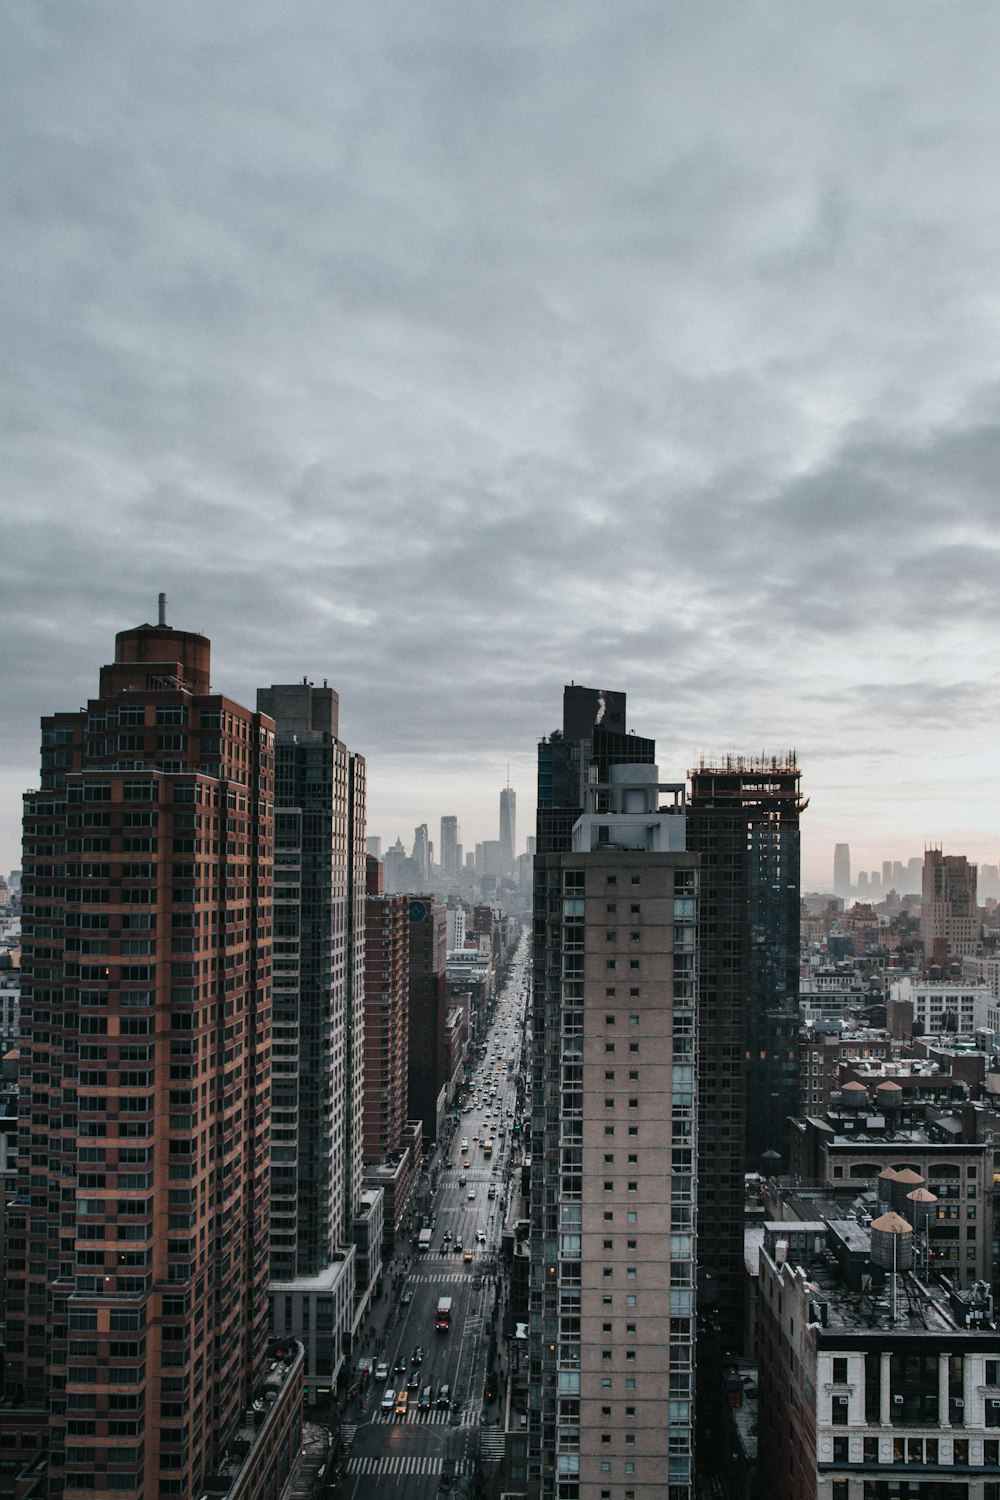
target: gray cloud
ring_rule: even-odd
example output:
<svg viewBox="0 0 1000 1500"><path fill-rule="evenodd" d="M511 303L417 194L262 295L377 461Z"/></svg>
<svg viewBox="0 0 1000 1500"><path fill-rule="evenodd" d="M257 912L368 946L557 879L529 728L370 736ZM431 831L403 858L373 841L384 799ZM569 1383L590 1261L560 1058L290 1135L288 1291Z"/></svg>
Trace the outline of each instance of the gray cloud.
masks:
<svg viewBox="0 0 1000 1500"><path fill-rule="evenodd" d="M407 5L108 3L13 8L0 63L5 274L0 280L4 645L0 867L15 860L18 786L34 781L38 714L85 700L118 629L149 617L165 587L175 623L213 636L217 684L248 699L258 684L309 673L339 687L345 736L370 756L372 826L388 835L456 809L471 836L489 836L508 755L529 804L534 740L557 722L561 685L571 678L629 689L635 727L660 737L662 763L681 771L700 748L798 746L813 796L806 853L821 872L835 837L919 849L950 743L969 798L948 826L991 845L998 808L981 775L996 692L998 383L997 14L968 0L945 9L735 4ZM928 790L900 806L900 783Z"/></svg>

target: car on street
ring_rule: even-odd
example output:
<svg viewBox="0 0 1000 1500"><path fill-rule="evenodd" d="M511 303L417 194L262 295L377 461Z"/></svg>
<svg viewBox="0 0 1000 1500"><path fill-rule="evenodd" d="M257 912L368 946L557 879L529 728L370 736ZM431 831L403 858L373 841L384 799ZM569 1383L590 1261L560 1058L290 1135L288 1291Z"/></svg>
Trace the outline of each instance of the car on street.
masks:
<svg viewBox="0 0 1000 1500"><path fill-rule="evenodd" d="M470 1187L468 1190L467 1197L469 1201L475 1200L476 1196L476 1191L475 1187Z"/></svg>
<svg viewBox="0 0 1000 1500"><path fill-rule="evenodd" d="M413 1348L411 1359L414 1366L418 1366L422 1363L424 1356L424 1351L422 1346L418 1345Z"/></svg>
<svg viewBox="0 0 1000 1500"><path fill-rule="evenodd" d="M415 1393L419 1390L420 1384L420 1378L418 1370L413 1370L407 1382L407 1391Z"/></svg>
<svg viewBox="0 0 1000 1500"><path fill-rule="evenodd" d="M380 1383L387 1379L389 1374L389 1365L384 1361L379 1361L376 1366L374 1377L376 1381Z"/></svg>
<svg viewBox="0 0 1000 1500"><path fill-rule="evenodd" d="M432 1385L426 1384L419 1393L418 1408L422 1410L429 1409L432 1403Z"/></svg>
<svg viewBox="0 0 1000 1500"><path fill-rule="evenodd" d="M474 1253L471 1247L466 1249L463 1256L464 1263L471 1263L474 1257Z"/></svg>
<svg viewBox="0 0 1000 1500"><path fill-rule="evenodd" d="M463 1242L461 1238L457 1238L454 1242L453 1248L455 1252L461 1252L463 1249Z"/></svg>
<svg viewBox="0 0 1000 1500"><path fill-rule="evenodd" d="M405 1373L407 1368L407 1361L405 1357L401 1356L397 1359L395 1366L395 1371L398 1373Z"/></svg>
<svg viewBox="0 0 1000 1500"><path fill-rule="evenodd" d="M488 1199L495 1200L496 1196L496 1189L495 1185L491 1184L488 1189Z"/></svg>
<svg viewBox="0 0 1000 1500"><path fill-rule="evenodd" d="M402 1305L409 1305L413 1299L413 1292L411 1288L408 1287L403 1290L401 1301Z"/></svg>
<svg viewBox="0 0 1000 1500"><path fill-rule="evenodd" d="M381 1404L382 1410L390 1411L394 1408L396 1400L396 1392L394 1388L387 1388L383 1396Z"/></svg>
<svg viewBox="0 0 1000 1500"><path fill-rule="evenodd" d="M452 1238L451 1232L446 1230L443 1236L443 1243L448 1243Z"/></svg>
<svg viewBox="0 0 1000 1500"><path fill-rule="evenodd" d="M398 1417L407 1415L409 1402L409 1392L401 1389L397 1396L395 1404L395 1411Z"/></svg>
<svg viewBox="0 0 1000 1500"><path fill-rule="evenodd" d="M447 1383L443 1383L438 1387L437 1404L439 1407L444 1406L448 1406L450 1402L450 1385Z"/></svg>
<svg viewBox="0 0 1000 1500"><path fill-rule="evenodd" d="M476 1236L478 1244L486 1244L486 1233L482 1230L478 1230Z"/></svg>

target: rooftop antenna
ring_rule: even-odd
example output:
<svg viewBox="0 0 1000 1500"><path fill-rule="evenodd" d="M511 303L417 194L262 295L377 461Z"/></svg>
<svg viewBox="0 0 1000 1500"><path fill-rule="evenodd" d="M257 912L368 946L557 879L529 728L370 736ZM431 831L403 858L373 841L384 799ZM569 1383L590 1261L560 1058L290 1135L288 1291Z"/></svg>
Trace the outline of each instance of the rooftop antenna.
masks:
<svg viewBox="0 0 1000 1500"><path fill-rule="evenodd" d="M167 627L166 613L167 599L165 592L160 592L158 596L158 623L159 627Z"/></svg>

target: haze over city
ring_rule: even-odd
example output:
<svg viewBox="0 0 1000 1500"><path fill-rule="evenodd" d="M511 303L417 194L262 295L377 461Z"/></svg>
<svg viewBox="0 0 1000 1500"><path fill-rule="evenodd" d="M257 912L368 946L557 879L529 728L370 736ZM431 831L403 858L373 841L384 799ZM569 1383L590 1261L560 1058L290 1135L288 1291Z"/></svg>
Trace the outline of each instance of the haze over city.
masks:
<svg viewBox="0 0 1000 1500"><path fill-rule="evenodd" d="M342 694L344 736L369 762L369 832L411 844L414 825L457 814L466 847L496 835L498 794L508 774L518 794L519 847L532 827L535 741L554 727L562 683L574 680L628 691L632 725L656 739L663 775L680 778L701 753L797 749L805 793L803 887L830 887L834 842L849 841L856 870L918 855L930 841L979 861L997 861L995 760L998 344L996 63L1000 14L986 7L659 5L169 4L10 7L1 62L5 270L0 289L5 611L0 869L19 865L20 792L37 784L39 715L85 702L115 631L155 618L157 592L167 591L171 624L211 636L218 686L247 703L268 682L327 679Z"/></svg>

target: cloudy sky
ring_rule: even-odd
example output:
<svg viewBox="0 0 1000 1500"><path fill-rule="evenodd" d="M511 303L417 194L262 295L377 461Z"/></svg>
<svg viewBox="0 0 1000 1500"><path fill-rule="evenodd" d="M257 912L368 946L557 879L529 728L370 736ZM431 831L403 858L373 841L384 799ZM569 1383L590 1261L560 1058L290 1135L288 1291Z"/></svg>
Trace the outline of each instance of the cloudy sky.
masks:
<svg viewBox="0 0 1000 1500"><path fill-rule="evenodd" d="M87 0L87 4L8 0L0 60L2 667L0 870L18 864L19 792L37 781L38 716L86 702L119 629L154 618L158 590L169 593L171 623L212 637L215 686L250 702L258 684L324 676L341 692L343 737L370 761L370 829L388 840L455 811L466 843L493 836L508 760L524 835L532 819L534 742L558 723L564 681L626 689L633 728L657 736L662 772L680 776L699 753L797 749L811 805L803 823L806 884L829 883L834 841L849 840L857 867L920 852L926 842L996 861L1000 420L1000 8L985 3L603 0L336 0Z"/></svg>

